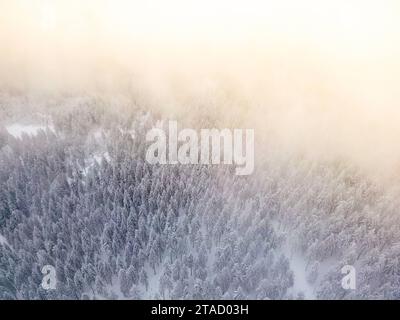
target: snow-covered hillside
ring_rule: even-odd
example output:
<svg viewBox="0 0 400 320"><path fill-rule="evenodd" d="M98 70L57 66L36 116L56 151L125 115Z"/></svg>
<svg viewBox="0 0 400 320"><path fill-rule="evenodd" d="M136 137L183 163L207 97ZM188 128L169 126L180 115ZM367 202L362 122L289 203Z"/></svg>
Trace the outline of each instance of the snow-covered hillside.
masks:
<svg viewBox="0 0 400 320"><path fill-rule="evenodd" d="M398 298L400 235L397 231L400 218L397 212L400 197L395 189L389 191L379 187L345 161L320 162L306 157L294 157L270 152L257 167L254 175L243 177L234 176L231 166L151 165L145 161L146 143L144 134L161 120L139 109L128 118L106 113L94 105L91 109L68 108L53 116L51 127L15 123L0 132L0 256L0 280L13 286L0 286L0 298L55 299L73 298L114 299L279 299ZM54 265L58 282L56 290L47 291L39 287L43 276L39 270L45 265ZM357 272L357 290L346 290L341 287L341 268L345 265L355 265Z"/></svg>

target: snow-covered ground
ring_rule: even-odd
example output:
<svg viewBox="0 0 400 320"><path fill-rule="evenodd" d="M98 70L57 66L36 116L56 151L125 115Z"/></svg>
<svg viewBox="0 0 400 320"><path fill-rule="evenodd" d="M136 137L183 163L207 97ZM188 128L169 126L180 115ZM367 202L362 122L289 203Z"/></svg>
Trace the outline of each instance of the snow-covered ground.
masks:
<svg viewBox="0 0 400 320"><path fill-rule="evenodd" d="M103 159L104 159L108 162L112 161L111 160L111 158L108 152L104 152L101 154L96 154L85 160L85 162L86 166L83 168L82 173L85 175L87 175L89 171L95 164L96 163L100 165L101 164Z"/></svg>
<svg viewBox="0 0 400 320"><path fill-rule="evenodd" d="M55 132L54 127L51 125L45 125L29 124L25 124L15 123L5 127L9 134L10 134L16 138L21 138L23 134L26 134L32 136L37 135L40 130L44 131L49 130Z"/></svg>
<svg viewBox="0 0 400 320"><path fill-rule="evenodd" d="M101 164L103 159L103 158L108 162L112 161L111 160L111 158L108 152L105 152L101 155L94 155L93 157L95 161L99 164Z"/></svg>
<svg viewBox="0 0 400 320"><path fill-rule="evenodd" d="M307 274L306 269L307 263L300 253L293 249L288 243L284 248L284 253L289 259L290 267L293 272L294 276L294 284L291 289L295 298L298 292L304 292L304 299L315 299L314 289L312 285L307 281Z"/></svg>
<svg viewBox="0 0 400 320"><path fill-rule="evenodd" d="M3 235L0 234L0 245L7 244L8 246L8 243L6 239Z"/></svg>
<svg viewBox="0 0 400 320"><path fill-rule="evenodd" d="M306 278L306 262L302 256L296 252L292 252L294 253L290 257L290 265L292 270L294 274L294 281L293 290L297 292L303 291L305 299L315 299L315 296L313 286L309 284Z"/></svg>

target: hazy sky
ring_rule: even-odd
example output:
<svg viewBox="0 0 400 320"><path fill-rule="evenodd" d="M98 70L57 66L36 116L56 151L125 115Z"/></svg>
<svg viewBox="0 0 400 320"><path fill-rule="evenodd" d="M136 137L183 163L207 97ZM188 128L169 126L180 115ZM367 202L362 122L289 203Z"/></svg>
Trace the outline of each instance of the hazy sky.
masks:
<svg viewBox="0 0 400 320"><path fill-rule="evenodd" d="M278 59L281 65L302 65L323 63L326 67L345 68L354 63L361 65L365 63L379 73L382 62L395 64L398 70L397 56L400 51L400 6L397 0L337 0L333 1L315 0L249 0L205 0L201 1L187 0L151 1L115 0L0 0L0 52L2 77L18 77L19 82L33 76L33 81L37 81L36 72L45 79L49 76L54 86L54 80L64 73L64 81L75 76L82 80L93 80L106 69L113 72L142 72L141 68L157 69L161 67L180 71L176 67L191 71L201 64L200 70L231 69L230 63L240 65L257 62L261 70L270 61Z"/></svg>

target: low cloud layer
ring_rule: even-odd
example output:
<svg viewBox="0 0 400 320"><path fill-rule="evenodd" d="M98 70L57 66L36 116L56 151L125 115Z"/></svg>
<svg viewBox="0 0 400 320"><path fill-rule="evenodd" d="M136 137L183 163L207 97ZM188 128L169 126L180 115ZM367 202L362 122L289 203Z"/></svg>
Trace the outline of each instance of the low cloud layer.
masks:
<svg viewBox="0 0 400 320"><path fill-rule="evenodd" d="M261 146L273 141L276 146L289 152L299 152L325 158L340 157L353 162L375 175L394 177L400 164L399 129L400 118L398 85L400 78L400 66L398 61L400 28L397 17L400 11L395 1L337 1L333 4L323 1L306 0L300 5L295 1L286 0L277 4L272 1L224 1L214 6L211 1L199 2L173 0L168 5L155 1L144 4L133 1L46 1L5 1L0 3L0 83L2 90L16 89L23 94L57 94L64 91L82 94L102 93L127 95L138 104L163 113L169 117L196 119L207 116L219 120L222 125L253 127Z"/></svg>

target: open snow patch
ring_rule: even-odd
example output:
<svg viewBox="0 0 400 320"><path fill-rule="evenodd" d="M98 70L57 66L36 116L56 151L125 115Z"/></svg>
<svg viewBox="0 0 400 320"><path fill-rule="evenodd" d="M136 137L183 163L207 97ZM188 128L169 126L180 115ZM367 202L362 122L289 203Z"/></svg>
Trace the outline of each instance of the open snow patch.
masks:
<svg viewBox="0 0 400 320"><path fill-rule="evenodd" d="M9 134L10 134L16 138L17 138L21 139L24 133L25 134L32 136L37 135L40 130L46 131L49 130L55 132L54 127L51 125L43 126L45 125L35 125L31 124L25 125L17 123L5 127Z"/></svg>
<svg viewBox="0 0 400 320"><path fill-rule="evenodd" d="M82 173L86 176L91 168L97 163L100 166L104 158L107 162L111 162L111 158L108 152L105 152L101 154L96 154L89 158L85 160L86 166L83 168Z"/></svg>
<svg viewBox="0 0 400 320"><path fill-rule="evenodd" d="M3 235L0 234L0 245L1 245L7 244L8 246L8 243L6 239Z"/></svg>
<svg viewBox="0 0 400 320"><path fill-rule="evenodd" d="M292 293L296 295L301 292L304 294L304 299L315 299L314 289L312 285L307 281L307 276L306 269L307 263L303 256L287 243L283 249L284 254L289 258L290 267L293 272L294 278L294 284L292 288Z"/></svg>

